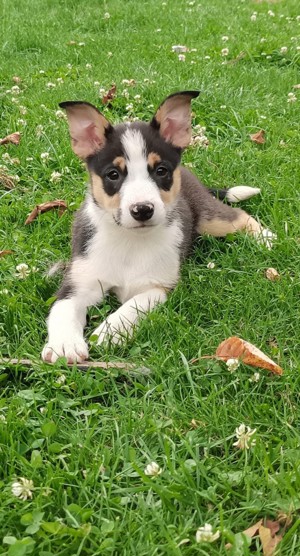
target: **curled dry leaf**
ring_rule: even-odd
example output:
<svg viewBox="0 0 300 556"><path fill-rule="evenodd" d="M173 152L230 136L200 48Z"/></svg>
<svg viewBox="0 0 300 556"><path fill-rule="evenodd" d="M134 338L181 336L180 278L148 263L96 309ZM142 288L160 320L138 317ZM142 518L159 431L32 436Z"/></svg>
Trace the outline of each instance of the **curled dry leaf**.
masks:
<svg viewBox="0 0 300 556"><path fill-rule="evenodd" d="M7 174L6 173L3 169L0 169L0 185L9 190L13 189L15 185L15 179L14 177Z"/></svg>
<svg viewBox="0 0 300 556"><path fill-rule="evenodd" d="M250 134L250 139L254 142L258 144L264 144L266 140L265 139L265 131L261 129L260 131L254 134Z"/></svg>
<svg viewBox="0 0 300 556"><path fill-rule="evenodd" d="M283 369L279 366L260 350L257 347L246 341L234 336L223 341L218 347L216 351L216 357L226 361L229 359L234 358L240 359L242 362L251 366L257 367L269 370L274 373L279 375L283 375Z"/></svg>
<svg viewBox="0 0 300 556"><path fill-rule="evenodd" d="M275 281L280 279L280 275L276 269L271 267L265 271L265 275L267 279L271 281Z"/></svg>
<svg viewBox="0 0 300 556"><path fill-rule="evenodd" d="M5 256L8 255L12 254L14 252L11 250L1 250L0 253L0 258Z"/></svg>
<svg viewBox="0 0 300 556"><path fill-rule="evenodd" d="M13 133L8 135L2 139L0 139L0 145L10 143L17 145L20 143L21 136L20 132L15 132Z"/></svg>
<svg viewBox="0 0 300 556"><path fill-rule="evenodd" d="M67 205L65 201L61 200L56 200L52 201L49 201L36 206L27 218L25 222L25 225L29 224L35 220L39 214L46 212L55 208L59 208L59 215L60 215L67 209Z"/></svg>
<svg viewBox="0 0 300 556"><path fill-rule="evenodd" d="M260 519L260 520L242 532L242 533L251 539L258 533L259 528L262 524L263 523L263 519ZM231 543L227 543L225 546L226 550L227 549L231 548L232 544Z"/></svg>
<svg viewBox="0 0 300 556"><path fill-rule="evenodd" d="M113 83L111 87L109 90L102 98L102 102L103 104L107 104L111 102L115 97L116 91L116 85L114 84Z"/></svg>
<svg viewBox="0 0 300 556"><path fill-rule="evenodd" d="M264 527L262 524L259 528L259 535L261 542L263 550L263 555L266 556L273 556L275 553L276 548L278 544L281 540L282 539L282 535L275 535L277 534L272 535L272 530L268 527Z"/></svg>

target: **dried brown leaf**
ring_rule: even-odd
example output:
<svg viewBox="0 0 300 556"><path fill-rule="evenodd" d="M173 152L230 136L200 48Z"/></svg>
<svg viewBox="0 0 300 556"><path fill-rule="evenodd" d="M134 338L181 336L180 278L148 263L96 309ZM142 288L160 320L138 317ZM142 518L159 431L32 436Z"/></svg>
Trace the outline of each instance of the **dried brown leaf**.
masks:
<svg viewBox="0 0 300 556"><path fill-rule="evenodd" d="M102 102L103 104L107 104L111 102L115 97L116 91L116 85L114 84L113 83L111 87L109 90L102 98Z"/></svg>
<svg viewBox="0 0 300 556"><path fill-rule="evenodd" d="M296 84L292 87L295 89L300 89L300 84Z"/></svg>
<svg viewBox="0 0 300 556"><path fill-rule="evenodd" d="M17 76L13 76L12 80L13 82L19 84L17 83L21 83L22 79L21 78Z"/></svg>
<svg viewBox="0 0 300 556"><path fill-rule="evenodd" d="M247 535L251 539L258 533L259 529L263 522L263 519L261 519L253 525L243 531L243 534ZM226 550L227 549L231 548L232 544L231 543L227 543L225 546Z"/></svg>
<svg viewBox="0 0 300 556"><path fill-rule="evenodd" d="M4 170L0 169L0 185L1 185L6 189L10 190L14 188L15 184L15 180L13 176L8 175Z"/></svg>
<svg viewBox="0 0 300 556"><path fill-rule="evenodd" d="M265 131L261 129L260 131L254 134L250 134L250 139L254 142L258 144L264 144L266 140L265 139Z"/></svg>
<svg viewBox="0 0 300 556"><path fill-rule="evenodd" d="M11 250L1 250L0 253L0 258L5 256L8 255L12 254L14 252Z"/></svg>
<svg viewBox="0 0 300 556"><path fill-rule="evenodd" d="M282 535L276 535L272 536L272 532L270 528L269 528L262 525L259 528L259 535L262 545L263 551L263 555L266 556L272 556L275 554L275 550L278 544L281 540L282 539Z"/></svg>
<svg viewBox="0 0 300 556"><path fill-rule="evenodd" d="M56 200L52 201L49 201L36 206L27 218L25 222L25 225L29 224L35 220L39 214L46 212L55 208L59 208L59 215L60 215L67 209L67 205L65 201L61 200Z"/></svg>
<svg viewBox="0 0 300 556"><path fill-rule="evenodd" d="M267 279L271 281L275 281L280 279L280 275L278 271L274 268L270 267L265 271L265 275Z"/></svg>
<svg viewBox="0 0 300 556"><path fill-rule="evenodd" d="M279 366L254 345L240 338L233 336L223 341L218 347L216 351L216 357L226 361L226 360L233 358L240 359L242 362L251 366L267 369L276 374L281 375L283 372L282 368Z"/></svg>
<svg viewBox="0 0 300 556"><path fill-rule="evenodd" d="M0 145L5 144L12 143L16 145L18 145L20 142L21 136L20 132L15 132L13 133L8 135L2 139L0 139Z"/></svg>

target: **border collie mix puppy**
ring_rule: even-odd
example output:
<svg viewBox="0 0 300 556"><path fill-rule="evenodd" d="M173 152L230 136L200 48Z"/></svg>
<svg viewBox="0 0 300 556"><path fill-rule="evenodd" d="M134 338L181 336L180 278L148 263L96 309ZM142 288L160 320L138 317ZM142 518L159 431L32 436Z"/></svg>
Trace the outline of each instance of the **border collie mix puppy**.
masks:
<svg viewBox="0 0 300 556"><path fill-rule="evenodd" d="M48 318L48 341L41 354L45 361L54 362L63 355L70 362L82 361L88 357L88 348L83 336L87 307L100 302L108 291L114 292L123 305L99 325L94 334L98 336L98 345L109 340L118 344L124 337L132 335L135 326L143 315L167 299L167 294L178 282L181 262L189 251L194 237L198 234L222 236L241 229L257 236L264 232L256 220L240 209L225 205L211 195L188 170L180 166L181 151L189 145L191 137L191 100L200 94L194 90L171 95L160 106L150 123L136 122L113 126L93 105L85 102L65 102L59 105L67 111L73 152L86 162L90 175L90 189L84 202L77 214L73 229L72 256L62 284Z"/></svg>

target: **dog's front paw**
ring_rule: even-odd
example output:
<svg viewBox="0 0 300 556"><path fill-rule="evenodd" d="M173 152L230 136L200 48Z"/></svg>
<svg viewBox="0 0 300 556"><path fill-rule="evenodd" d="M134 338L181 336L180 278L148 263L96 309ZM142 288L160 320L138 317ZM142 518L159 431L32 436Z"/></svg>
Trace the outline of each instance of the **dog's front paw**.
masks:
<svg viewBox="0 0 300 556"><path fill-rule="evenodd" d="M127 327L120 316L116 314L112 314L104 321L97 328L93 333L92 336L97 336L98 338L96 343L99 345L105 343L112 343L116 345L122 344L128 335L132 335L132 326L127 322Z"/></svg>
<svg viewBox="0 0 300 556"><path fill-rule="evenodd" d="M53 363L60 357L65 357L68 363L72 363L81 362L88 358L88 348L86 343L82 337L76 337L72 336L72 337L59 340L49 340L47 344L44 347L42 353L42 359L47 362Z"/></svg>

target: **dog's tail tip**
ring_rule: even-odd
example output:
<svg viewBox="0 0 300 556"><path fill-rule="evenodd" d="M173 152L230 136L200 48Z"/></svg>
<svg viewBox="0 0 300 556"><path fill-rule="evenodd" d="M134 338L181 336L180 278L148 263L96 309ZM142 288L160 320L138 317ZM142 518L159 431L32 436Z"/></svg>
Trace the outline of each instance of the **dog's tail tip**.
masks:
<svg viewBox="0 0 300 556"><path fill-rule="evenodd" d="M242 185L238 186L236 186L228 189L226 192L225 199L230 203L234 203L246 200L256 195L260 194L261 190L258 188Z"/></svg>

